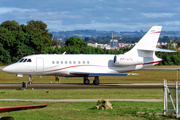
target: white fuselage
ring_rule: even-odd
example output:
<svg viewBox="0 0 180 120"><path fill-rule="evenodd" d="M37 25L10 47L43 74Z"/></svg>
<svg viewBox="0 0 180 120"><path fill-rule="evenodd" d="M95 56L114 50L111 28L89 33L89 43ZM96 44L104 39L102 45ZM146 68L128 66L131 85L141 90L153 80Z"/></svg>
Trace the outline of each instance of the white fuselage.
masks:
<svg viewBox="0 0 180 120"><path fill-rule="evenodd" d="M78 76L80 77L82 75L75 75L70 73L74 72L78 72L97 73L122 73L126 72L140 69L154 65L160 62L162 60L158 58L142 58L144 62L142 64L130 65L122 65L118 66L114 64L114 56L116 55L98 54L94 55L88 54L80 55L82 54L75 55L77 54L72 55L68 54L63 55L49 54L51 55L46 54L43 55L33 55L27 56L18 61L18 62L4 68L3 71L10 73L16 74L29 75L44 75L63 76L70 77ZM125 61L121 61L126 63L126 60L121 58L121 60L125 60Z"/></svg>

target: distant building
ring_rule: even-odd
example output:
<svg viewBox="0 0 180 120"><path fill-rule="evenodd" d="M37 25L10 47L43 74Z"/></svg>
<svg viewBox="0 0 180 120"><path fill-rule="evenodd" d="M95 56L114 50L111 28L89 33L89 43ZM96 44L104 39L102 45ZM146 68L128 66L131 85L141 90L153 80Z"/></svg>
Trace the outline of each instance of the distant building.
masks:
<svg viewBox="0 0 180 120"><path fill-rule="evenodd" d="M110 47L119 47L119 42L120 41L116 40L111 39L110 42Z"/></svg>

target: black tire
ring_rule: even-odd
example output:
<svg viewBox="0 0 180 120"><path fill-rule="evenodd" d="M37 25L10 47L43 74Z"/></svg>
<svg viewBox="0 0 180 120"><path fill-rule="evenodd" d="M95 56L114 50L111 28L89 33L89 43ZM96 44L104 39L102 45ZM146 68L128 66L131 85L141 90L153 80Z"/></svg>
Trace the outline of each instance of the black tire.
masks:
<svg viewBox="0 0 180 120"><path fill-rule="evenodd" d="M87 80L84 80L84 84L89 84L90 83L89 79L85 79Z"/></svg>
<svg viewBox="0 0 180 120"><path fill-rule="evenodd" d="M98 85L99 83L99 81L98 80L94 80L93 83L94 85Z"/></svg>

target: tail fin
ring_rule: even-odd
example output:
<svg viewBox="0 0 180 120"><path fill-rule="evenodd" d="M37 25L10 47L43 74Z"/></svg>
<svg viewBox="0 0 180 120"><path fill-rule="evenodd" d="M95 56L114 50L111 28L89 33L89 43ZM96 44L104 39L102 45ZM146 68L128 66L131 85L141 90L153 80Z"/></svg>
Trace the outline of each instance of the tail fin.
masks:
<svg viewBox="0 0 180 120"><path fill-rule="evenodd" d="M162 26L153 26L140 40L131 50L125 53L125 55L137 56L142 57L154 57L156 49L156 46L161 32Z"/></svg>

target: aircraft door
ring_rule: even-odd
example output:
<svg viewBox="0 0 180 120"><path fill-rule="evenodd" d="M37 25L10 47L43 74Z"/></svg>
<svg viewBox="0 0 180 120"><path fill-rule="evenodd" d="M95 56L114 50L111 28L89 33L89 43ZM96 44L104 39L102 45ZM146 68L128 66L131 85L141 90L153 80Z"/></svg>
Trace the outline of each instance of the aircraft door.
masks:
<svg viewBox="0 0 180 120"><path fill-rule="evenodd" d="M37 58L36 61L36 71L39 72L43 72L44 70L44 59L42 58Z"/></svg>

